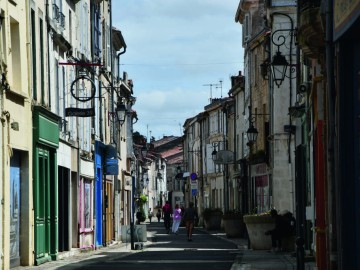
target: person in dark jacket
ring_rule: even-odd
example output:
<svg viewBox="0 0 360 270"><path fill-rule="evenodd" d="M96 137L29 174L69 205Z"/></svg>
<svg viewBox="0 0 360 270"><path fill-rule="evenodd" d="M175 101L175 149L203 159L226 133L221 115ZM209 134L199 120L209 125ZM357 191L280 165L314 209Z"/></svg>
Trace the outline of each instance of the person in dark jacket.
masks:
<svg viewBox="0 0 360 270"><path fill-rule="evenodd" d="M185 223L187 231L187 235L188 241L192 241L192 236L194 225L195 220L199 219L198 218L198 215L196 210L194 207L194 203L192 202L190 202L188 208L186 208L182 217Z"/></svg>
<svg viewBox="0 0 360 270"><path fill-rule="evenodd" d="M165 205L162 208L163 212L164 224L167 234L171 233L170 232L171 223L171 219L172 209L170 204L169 201L166 201Z"/></svg>
<svg viewBox="0 0 360 270"><path fill-rule="evenodd" d="M278 212L274 209L272 209L270 213L272 217L275 221L275 228L266 232L265 231L265 235L271 235L272 243L272 247L274 251L276 249L281 250L282 246L282 239L286 237L288 237L294 234L295 232L294 227L295 229L295 220L292 215L293 214L279 215Z"/></svg>
<svg viewBox="0 0 360 270"><path fill-rule="evenodd" d="M161 219L161 214L162 216L161 211L162 210L158 209L156 216L158 220L159 223Z"/></svg>

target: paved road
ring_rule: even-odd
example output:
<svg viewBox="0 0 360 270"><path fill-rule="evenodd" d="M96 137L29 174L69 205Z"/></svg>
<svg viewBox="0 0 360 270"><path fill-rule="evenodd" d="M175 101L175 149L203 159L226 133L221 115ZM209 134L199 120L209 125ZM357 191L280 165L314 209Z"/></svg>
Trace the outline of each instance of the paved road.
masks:
<svg viewBox="0 0 360 270"><path fill-rule="evenodd" d="M27 268L24 267L18 268L22 270L29 269L51 269L74 270L87 269L91 270L100 269L108 270L112 269L133 270L131 269L172 270L203 270L221 270L230 269L236 257L240 252L236 245L223 239L207 233L201 229L195 229L192 242L187 241L185 228L180 228L179 235L171 234L166 234L162 223L157 223L147 224L147 230L152 236L142 250L130 250L130 244L126 245L122 244L111 247L95 253L81 254L55 262L46 263L42 266Z"/></svg>
<svg viewBox="0 0 360 270"><path fill-rule="evenodd" d="M173 270L210 269L219 270L230 269L238 252L236 245L213 236L199 230L195 230L192 243L187 241L185 229L181 227L179 235L171 234L166 234L161 222L157 224L148 225L148 230L156 233L150 245L145 246L143 250L125 256L120 253L118 257L115 253L111 258L102 257L91 259L85 266L80 263L77 265L70 265L59 269L102 269L106 270L115 269L122 269L126 270L139 269Z"/></svg>
<svg viewBox="0 0 360 270"><path fill-rule="evenodd" d="M242 238L227 239L224 233L220 231L207 231L200 228L196 229L193 238L193 242L187 242L185 228L180 228L180 235L166 234L162 223L155 223L147 224L147 230L148 240L145 244L143 250L131 250L129 243L118 243L98 250L86 252L79 252L79 249L69 252L59 254L59 260L46 263L39 266L17 267L11 270L68 270L103 269L107 270L114 269L160 270L164 269L169 270L175 269L188 270L217 269L225 270L229 269L234 270L264 269L291 270L297 269L296 264L296 259L291 252L286 252L274 253L264 250L252 250L247 248L247 240ZM312 270L316 269L315 262L308 262L304 265L306 270Z"/></svg>

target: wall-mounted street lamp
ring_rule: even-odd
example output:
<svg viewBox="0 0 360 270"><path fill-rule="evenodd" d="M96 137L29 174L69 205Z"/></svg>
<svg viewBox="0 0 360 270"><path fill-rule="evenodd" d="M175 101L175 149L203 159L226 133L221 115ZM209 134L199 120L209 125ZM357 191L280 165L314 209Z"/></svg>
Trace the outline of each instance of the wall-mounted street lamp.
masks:
<svg viewBox="0 0 360 270"><path fill-rule="evenodd" d="M289 65L289 64L284 55L279 51L277 51L275 55L274 54L273 59L271 63L272 77L274 82L278 87L279 88L282 83L283 82L286 75L287 68Z"/></svg>
<svg viewBox="0 0 360 270"><path fill-rule="evenodd" d="M112 121L112 122L116 120L119 122L120 126L125 122L126 114L127 110L125 105L123 104L118 104L115 110L115 112L108 112L108 126L110 121Z"/></svg>
<svg viewBox="0 0 360 270"><path fill-rule="evenodd" d="M253 122L250 122L250 126L247 131L247 136L248 140L251 144L256 142L258 134L258 130L254 127Z"/></svg>
<svg viewBox="0 0 360 270"><path fill-rule="evenodd" d="M258 116L262 117L263 116L268 116L269 114L256 113L252 113L252 110L250 105L249 107L249 127L246 133L247 133L248 143L249 141L249 146L256 142L258 135L259 132L258 131L254 125L254 124L256 121L256 117Z"/></svg>
<svg viewBox="0 0 360 270"><path fill-rule="evenodd" d="M293 40L295 33L293 22L292 18L288 15L283 13L275 12L271 15L277 15L284 16L288 18L291 24L290 29L279 29L273 32L271 38L272 44L277 45L277 50L272 60L271 65L272 77L273 81L279 88L286 76L287 68L290 67L290 73L295 72L295 66L297 65L292 65L291 59L292 57L292 52ZM280 50L281 47L287 47L286 41L290 37L289 46L289 63Z"/></svg>
<svg viewBox="0 0 360 270"><path fill-rule="evenodd" d="M220 148L220 143L222 142L218 141L216 142L212 142L213 151L212 152L212 158L214 161L217 160L217 156L219 148Z"/></svg>

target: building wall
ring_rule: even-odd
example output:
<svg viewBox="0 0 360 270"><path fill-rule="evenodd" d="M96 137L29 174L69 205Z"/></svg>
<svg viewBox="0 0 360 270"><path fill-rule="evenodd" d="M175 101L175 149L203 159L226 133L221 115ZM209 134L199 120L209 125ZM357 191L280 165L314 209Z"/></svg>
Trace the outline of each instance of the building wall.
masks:
<svg viewBox="0 0 360 270"><path fill-rule="evenodd" d="M32 165L32 132L31 105L29 101L30 92L28 78L29 73L28 58L28 47L20 44L27 44L27 2L19 1L15 3L7 1L0 1L0 13L3 18L0 30L0 71L5 74L8 87L0 87L0 105L2 124L2 131L0 135L1 146L0 150L1 174L1 183L0 191L3 202L1 207L0 228L0 250L2 255L0 259L1 269L9 269L10 265L25 264L32 264L32 253L31 244L33 240L33 233L31 229L33 225L32 199L29 195L32 190ZM19 162L19 178L21 184L15 193L12 171L12 163L17 155ZM21 253L13 255L13 247ZM20 231L13 231L17 225ZM21 250L18 242L21 241ZM24 133L29 135L24 137Z"/></svg>

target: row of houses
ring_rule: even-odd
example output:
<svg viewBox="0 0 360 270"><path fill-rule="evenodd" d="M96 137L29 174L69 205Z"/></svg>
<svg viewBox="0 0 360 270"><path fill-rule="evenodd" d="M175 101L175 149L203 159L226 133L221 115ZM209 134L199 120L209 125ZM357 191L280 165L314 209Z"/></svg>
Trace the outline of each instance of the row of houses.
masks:
<svg viewBox="0 0 360 270"><path fill-rule="evenodd" d="M137 115L133 108L136 101L133 90L133 82L124 71L120 76L119 68L121 55L126 54L126 44L121 31L113 27L111 1L87 0L64 0L28 1L0 1L0 70L1 74L0 95L1 130L0 135L0 170L1 174L0 189L1 208L0 212L0 269L8 269L20 265L38 265L51 260L58 260L61 254L74 248L85 249L96 249L122 240L124 234L122 228L134 223L135 201L134 196L140 188L140 165L145 161L140 150L134 146L133 127L137 120ZM152 183L156 176L149 175L150 180L149 189L153 186L164 193L167 184L158 187ZM159 200L160 192L149 191L155 206Z"/></svg>
<svg viewBox="0 0 360 270"><path fill-rule="evenodd" d="M244 214L263 213L275 208L280 211L287 210L295 214L297 222L297 268L303 270L305 255L314 255L318 269L359 269L360 262L355 255L359 250L359 218L358 209L359 149L359 99L360 45L358 35L360 28L360 1L276 1L259 1L241 0L235 13L235 22L241 25L243 34L244 70L231 78L231 87L226 98L212 98L202 112L186 120L184 124L183 165L185 189L185 201L194 201L200 213L206 208L221 208L223 212L236 211Z"/></svg>

